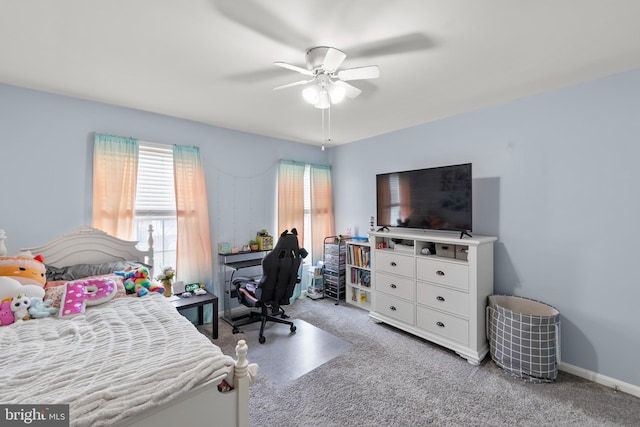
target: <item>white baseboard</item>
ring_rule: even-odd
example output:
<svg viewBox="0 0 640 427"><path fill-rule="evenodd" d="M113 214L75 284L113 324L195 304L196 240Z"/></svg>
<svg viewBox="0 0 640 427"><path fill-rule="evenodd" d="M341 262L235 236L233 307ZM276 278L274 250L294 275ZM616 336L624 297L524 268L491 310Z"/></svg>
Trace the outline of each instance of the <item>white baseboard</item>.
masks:
<svg viewBox="0 0 640 427"><path fill-rule="evenodd" d="M591 371L563 362L559 362L558 367L560 370L611 388L615 391L621 391L640 398L640 387Z"/></svg>

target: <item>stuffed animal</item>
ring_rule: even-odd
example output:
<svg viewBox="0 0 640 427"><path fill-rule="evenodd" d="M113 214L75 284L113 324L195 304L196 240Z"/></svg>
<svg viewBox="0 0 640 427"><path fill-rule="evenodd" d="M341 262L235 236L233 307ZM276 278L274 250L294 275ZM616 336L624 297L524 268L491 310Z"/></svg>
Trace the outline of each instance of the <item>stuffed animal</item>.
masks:
<svg viewBox="0 0 640 427"><path fill-rule="evenodd" d="M125 271L116 271L115 274L125 278L124 286L128 294L132 294L135 293L139 297L146 295L151 291L152 292L164 293L165 289L161 286L152 282L148 278L149 272L147 268L143 267L136 268L131 268Z"/></svg>
<svg viewBox="0 0 640 427"><path fill-rule="evenodd" d="M8 301L4 301L0 303L0 326L5 326L14 323L14 317L13 313L11 309L11 303Z"/></svg>
<svg viewBox="0 0 640 427"><path fill-rule="evenodd" d="M53 301L49 299L45 301L38 297L33 297L35 298L31 298L31 303L28 309L28 313L30 318L34 319L39 318L44 318L53 315L57 312L56 308L51 307Z"/></svg>
<svg viewBox="0 0 640 427"><path fill-rule="evenodd" d="M117 292L117 286L116 281L111 278L105 277L95 277L66 282L63 286L63 293L59 313L59 317L68 317L84 313L87 306L102 304L107 302L114 298Z"/></svg>
<svg viewBox="0 0 640 427"><path fill-rule="evenodd" d="M31 298L36 297L44 298L45 294L44 288L38 285L24 285L14 278L4 276L0 276L0 302L5 301L10 301L19 294L24 295Z"/></svg>
<svg viewBox="0 0 640 427"><path fill-rule="evenodd" d="M28 297L20 294L12 299L11 304L11 310L13 313L15 321L30 319L28 310L31 304L31 299Z"/></svg>
<svg viewBox="0 0 640 427"><path fill-rule="evenodd" d="M9 277L19 281L22 285L35 285L43 288L46 282L46 269L42 255L32 256L31 252L24 252L17 256L8 256L0 257L0 276Z"/></svg>

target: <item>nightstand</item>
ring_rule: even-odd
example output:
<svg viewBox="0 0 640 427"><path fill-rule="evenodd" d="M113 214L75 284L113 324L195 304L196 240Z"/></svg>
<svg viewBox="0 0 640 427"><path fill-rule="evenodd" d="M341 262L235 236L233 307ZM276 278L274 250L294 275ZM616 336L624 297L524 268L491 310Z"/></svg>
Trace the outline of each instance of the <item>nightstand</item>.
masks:
<svg viewBox="0 0 640 427"><path fill-rule="evenodd" d="M179 297L179 299L171 301L171 303L179 312L191 308L197 307L198 311L198 325L203 325L203 307L208 304L212 304L212 339L218 339L218 297L215 295L208 292L204 295L194 295L187 298Z"/></svg>

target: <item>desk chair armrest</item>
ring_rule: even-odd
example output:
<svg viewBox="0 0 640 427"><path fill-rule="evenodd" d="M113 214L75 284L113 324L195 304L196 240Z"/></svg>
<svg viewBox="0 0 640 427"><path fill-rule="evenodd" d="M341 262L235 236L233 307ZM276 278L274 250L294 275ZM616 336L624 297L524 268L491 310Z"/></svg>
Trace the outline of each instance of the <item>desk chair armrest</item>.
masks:
<svg viewBox="0 0 640 427"><path fill-rule="evenodd" d="M234 277L232 281L233 286L237 286L242 284L245 283L252 282L256 282L257 284L257 281L249 277L241 276L237 276L239 277Z"/></svg>

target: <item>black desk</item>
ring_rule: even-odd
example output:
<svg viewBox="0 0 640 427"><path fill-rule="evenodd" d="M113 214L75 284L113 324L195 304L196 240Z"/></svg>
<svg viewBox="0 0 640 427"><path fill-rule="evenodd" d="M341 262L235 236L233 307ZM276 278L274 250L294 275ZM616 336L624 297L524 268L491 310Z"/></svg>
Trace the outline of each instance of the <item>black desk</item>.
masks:
<svg viewBox="0 0 640 427"><path fill-rule="evenodd" d="M198 324L203 325L203 307L208 304L212 304L212 339L218 339L218 297L208 292L204 295L196 295L186 298L182 298L171 301L172 304L179 312L186 309L197 307L198 311Z"/></svg>
<svg viewBox="0 0 640 427"><path fill-rule="evenodd" d="M234 276L238 271L243 269L261 266L263 259L270 250L263 250L259 251L240 252L233 254L219 254L219 257L224 279L224 313L223 320L232 325L235 319L231 319L231 300L237 298L235 291L232 287L232 283Z"/></svg>

